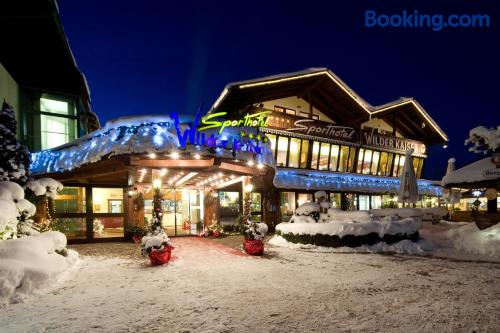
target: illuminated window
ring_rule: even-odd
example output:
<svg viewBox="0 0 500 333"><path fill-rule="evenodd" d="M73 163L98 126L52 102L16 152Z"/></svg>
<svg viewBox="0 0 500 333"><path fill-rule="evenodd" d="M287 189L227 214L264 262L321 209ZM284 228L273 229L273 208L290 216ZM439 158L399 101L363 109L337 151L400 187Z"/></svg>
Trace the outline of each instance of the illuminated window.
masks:
<svg viewBox="0 0 500 333"><path fill-rule="evenodd" d="M330 144L326 143L321 143L320 157L319 162L319 170L328 170L329 158L330 148Z"/></svg>
<svg viewBox="0 0 500 333"><path fill-rule="evenodd" d="M369 195L358 195L359 206L358 209L361 210L369 210Z"/></svg>
<svg viewBox="0 0 500 333"><path fill-rule="evenodd" d="M372 175L376 175L377 173L378 163L379 165L380 152L376 151L373 152L371 168L371 173Z"/></svg>
<svg viewBox="0 0 500 333"><path fill-rule="evenodd" d="M382 176L386 175L386 173L388 162L388 153L386 152L382 152L380 155L380 159L379 168L377 174L378 175L382 175Z"/></svg>
<svg viewBox="0 0 500 333"><path fill-rule="evenodd" d="M74 107L68 102L49 98L47 94L42 94L40 101L40 112L49 114L40 114L41 138L41 149L47 149L59 146L75 139L77 131L76 128L76 119L73 119L76 113Z"/></svg>
<svg viewBox="0 0 500 333"><path fill-rule="evenodd" d="M57 214L64 213L86 213L86 204L85 187L71 187L65 186L64 189L57 193L56 197L53 201L53 212Z"/></svg>
<svg viewBox="0 0 500 333"><path fill-rule="evenodd" d="M269 140L270 146L273 156L275 156L276 139L276 135L270 134L266 134L266 135Z"/></svg>
<svg viewBox="0 0 500 333"><path fill-rule="evenodd" d="M319 151L320 143L316 141L314 141L313 144L312 151L311 168L313 169L317 169L318 167L318 163Z"/></svg>
<svg viewBox="0 0 500 333"><path fill-rule="evenodd" d="M390 176L391 174L391 170L393 162L394 156L394 154L392 153L388 153L387 169L386 170L385 174L386 176Z"/></svg>
<svg viewBox="0 0 500 333"><path fill-rule="evenodd" d="M342 146L340 150L339 165L338 171L343 172L347 171L347 166L349 154L349 147L347 146Z"/></svg>
<svg viewBox="0 0 500 333"><path fill-rule="evenodd" d="M417 172L417 178L421 178L421 175L423 167L424 158L420 158L419 164Z"/></svg>
<svg viewBox="0 0 500 333"><path fill-rule="evenodd" d="M286 166L286 162L288 149L288 138L286 137L278 137L277 154L276 153L277 157L276 160L277 166L284 167Z"/></svg>
<svg viewBox="0 0 500 333"><path fill-rule="evenodd" d="M398 171L398 178L403 172L403 170L405 162L405 157L404 155L400 155Z"/></svg>
<svg viewBox="0 0 500 333"><path fill-rule="evenodd" d="M309 147L309 141L307 140L302 140L302 144L300 156L300 168L307 168L307 162Z"/></svg>
<svg viewBox="0 0 500 333"><path fill-rule="evenodd" d="M295 193L293 192L280 192L280 209L281 221L284 222L288 222L293 215L295 211L296 207L295 198Z"/></svg>
<svg viewBox="0 0 500 333"><path fill-rule="evenodd" d="M308 202L313 202L313 194L307 193L298 193L297 196L297 202L298 206L300 206L305 203Z"/></svg>
<svg viewBox="0 0 500 333"><path fill-rule="evenodd" d="M370 173L370 169L372 157L372 150L367 150L369 149L365 150L362 167L362 173L364 174L368 174Z"/></svg>
<svg viewBox="0 0 500 333"><path fill-rule="evenodd" d="M329 170L333 171L337 171L337 166L339 155L339 146L337 145L331 145L330 154L330 165Z"/></svg>
<svg viewBox="0 0 500 333"><path fill-rule="evenodd" d="M397 176L400 155L395 155L394 160L394 166L392 172L392 176L395 177Z"/></svg>
<svg viewBox="0 0 500 333"><path fill-rule="evenodd" d="M301 140L296 138L291 138L290 140L289 155L288 167L294 168L298 168L299 166L299 160L300 148Z"/></svg>
<svg viewBox="0 0 500 333"><path fill-rule="evenodd" d="M403 155L396 155L395 158L394 163L393 176L397 177L401 175L404 165L405 160L405 156Z"/></svg>
<svg viewBox="0 0 500 333"><path fill-rule="evenodd" d="M356 171L357 173L361 173L362 169L363 162L364 150L362 147L360 150L359 148L357 163Z"/></svg>
<svg viewBox="0 0 500 333"><path fill-rule="evenodd" d="M341 208L341 193L330 193L329 195L331 204L333 208Z"/></svg>
<svg viewBox="0 0 500 333"><path fill-rule="evenodd" d="M380 195L371 195L371 209L378 209L382 208L382 196Z"/></svg>
<svg viewBox="0 0 500 333"><path fill-rule="evenodd" d="M413 167L415 175L417 175L419 162L420 159L415 157L413 157Z"/></svg>
<svg viewBox="0 0 500 333"><path fill-rule="evenodd" d="M354 172L354 160L356 152L356 148L351 146L348 161L348 167L346 171L349 172Z"/></svg>

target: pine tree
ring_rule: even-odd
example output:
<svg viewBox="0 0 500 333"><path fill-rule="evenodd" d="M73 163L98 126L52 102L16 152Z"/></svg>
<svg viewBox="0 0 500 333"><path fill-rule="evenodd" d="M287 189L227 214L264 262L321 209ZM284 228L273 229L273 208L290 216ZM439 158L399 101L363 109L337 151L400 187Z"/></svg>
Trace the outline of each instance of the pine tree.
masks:
<svg viewBox="0 0 500 333"><path fill-rule="evenodd" d="M162 196L161 189L159 188L154 188L153 207L152 218L150 224L150 228L153 232L158 229L162 229L162 218L163 214L162 207Z"/></svg>
<svg viewBox="0 0 500 333"><path fill-rule="evenodd" d="M14 112L11 106L4 101L0 113L0 180L12 181L24 186L29 179L29 173L30 153L26 146L20 144L16 139L17 125Z"/></svg>

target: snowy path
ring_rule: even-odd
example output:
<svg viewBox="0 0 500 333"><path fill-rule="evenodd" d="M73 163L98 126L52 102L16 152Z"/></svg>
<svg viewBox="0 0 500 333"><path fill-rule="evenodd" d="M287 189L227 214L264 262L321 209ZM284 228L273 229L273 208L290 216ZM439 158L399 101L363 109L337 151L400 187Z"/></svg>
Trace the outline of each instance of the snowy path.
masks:
<svg viewBox="0 0 500 333"><path fill-rule="evenodd" d="M236 251L206 240L200 241L194 238L174 238L176 260L164 267L148 267L143 258L131 259L84 256L76 273L68 280L47 294L34 297L24 304L12 304L0 310L0 332L288 332L295 331L350 332L354 331L415 332L496 332L500 331L500 264L464 262L397 255L338 253L316 253L269 247L270 255L264 258L241 256ZM100 244L91 246L114 246L132 251L133 244Z"/></svg>

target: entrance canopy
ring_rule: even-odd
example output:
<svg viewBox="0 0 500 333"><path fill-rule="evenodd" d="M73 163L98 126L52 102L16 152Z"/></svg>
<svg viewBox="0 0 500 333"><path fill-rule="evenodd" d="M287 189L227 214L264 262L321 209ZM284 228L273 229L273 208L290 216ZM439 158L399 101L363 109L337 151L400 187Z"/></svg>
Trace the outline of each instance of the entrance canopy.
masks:
<svg viewBox="0 0 500 333"><path fill-rule="evenodd" d="M125 173L121 165L142 168L171 168L188 169L192 168L209 170L212 165L222 169L228 168L237 172L252 173L267 167L274 168L274 159L268 143L254 128L236 127L228 127L223 130L213 129L202 131L198 129L197 118L190 122L180 123L176 114L171 116L146 116L121 118L107 123L103 128L62 146L32 154L31 170L33 174L49 174L73 171L91 178L94 174L87 169L95 169L97 174L112 172ZM94 166L101 161L99 169ZM243 129L247 134L242 134Z"/></svg>

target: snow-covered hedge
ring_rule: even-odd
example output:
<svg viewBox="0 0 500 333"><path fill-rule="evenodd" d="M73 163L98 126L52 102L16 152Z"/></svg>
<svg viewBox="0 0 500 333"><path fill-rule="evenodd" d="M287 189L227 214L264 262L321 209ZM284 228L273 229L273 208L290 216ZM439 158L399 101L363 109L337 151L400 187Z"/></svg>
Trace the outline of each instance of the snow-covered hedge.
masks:
<svg viewBox="0 0 500 333"><path fill-rule="evenodd" d="M39 291L51 284L76 263L78 259L78 254L74 251L70 250L66 250L66 238L64 234L54 231L49 231L37 235L0 242L0 304L21 302L30 295Z"/></svg>
<svg viewBox="0 0 500 333"><path fill-rule="evenodd" d="M299 226L307 226L312 228L308 230L294 230L281 225L285 223L278 224L276 234L282 237L289 242L300 244L308 244L326 247L357 247L365 245L372 245L381 242L388 244L396 243L405 240L417 241L419 237L418 229L411 233L403 233L398 231L409 230L415 221L409 218L404 220L410 220L400 225L393 225L386 232L382 232L383 227L378 222L366 223L360 223L360 226L354 226L356 223L332 223L310 224L295 224L294 227Z"/></svg>

